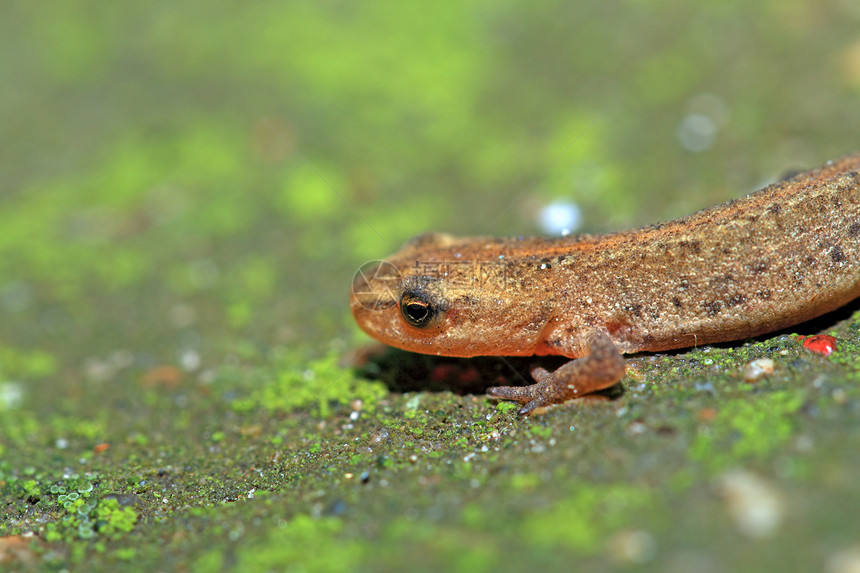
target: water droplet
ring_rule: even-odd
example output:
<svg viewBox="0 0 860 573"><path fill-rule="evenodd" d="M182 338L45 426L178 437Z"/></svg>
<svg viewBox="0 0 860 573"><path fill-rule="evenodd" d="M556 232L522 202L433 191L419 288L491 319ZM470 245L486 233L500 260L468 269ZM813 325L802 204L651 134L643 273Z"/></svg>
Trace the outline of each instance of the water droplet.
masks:
<svg viewBox="0 0 860 573"><path fill-rule="evenodd" d="M567 235L579 228L582 223L582 213L580 208L576 203L569 201L555 201L542 208L538 214L538 224L543 232L552 235Z"/></svg>
<svg viewBox="0 0 860 573"><path fill-rule="evenodd" d="M709 117L699 114L690 114L684 118L678 128L677 137L682 147L686 150L692 152L701 152L710 148L716 139L717 127Z"/></svg>

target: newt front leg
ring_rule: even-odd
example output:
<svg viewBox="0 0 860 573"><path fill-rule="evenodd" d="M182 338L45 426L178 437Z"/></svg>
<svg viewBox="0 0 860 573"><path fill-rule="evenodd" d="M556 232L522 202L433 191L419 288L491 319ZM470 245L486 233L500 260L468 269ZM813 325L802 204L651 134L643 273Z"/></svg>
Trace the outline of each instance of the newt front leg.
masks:
<svg viewBox="0 0 860 573"><path fill-rule="evenodd" d="M516 401L524 405L517 413L522 416L529 416L535 409L564 402L612 386L621 379L625 371L625 363L618 349L608 336L602 332L594 332L587 339L589 354L566 363L551 373L542 368L535 368L530 372L536 383L528 386L520 387L507 386L489 388L486 393L492 397Z"/></svg>

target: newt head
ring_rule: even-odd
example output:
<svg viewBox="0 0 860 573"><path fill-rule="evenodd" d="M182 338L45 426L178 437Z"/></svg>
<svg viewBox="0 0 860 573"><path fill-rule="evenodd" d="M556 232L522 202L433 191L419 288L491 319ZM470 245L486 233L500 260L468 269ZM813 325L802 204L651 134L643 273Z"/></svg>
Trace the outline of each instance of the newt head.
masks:
<svg viewBox="0 0 860 573"><path fill-rule="evenodd" d="M487 238L458 239L449 235L432 234L416 237L388 259L367 264L356 273L352 286L351 309L360 327L371 336L389 345L418 353L465 357L484 355L532 355L550 313L522 294L523 282L516 262L507 258L505 252L510 250L507 241Z"/></svg>

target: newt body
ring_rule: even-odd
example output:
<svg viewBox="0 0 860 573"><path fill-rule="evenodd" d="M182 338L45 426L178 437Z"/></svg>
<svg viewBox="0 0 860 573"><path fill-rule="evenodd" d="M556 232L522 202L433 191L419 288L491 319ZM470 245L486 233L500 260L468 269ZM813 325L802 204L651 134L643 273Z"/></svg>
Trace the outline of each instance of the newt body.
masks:
<svg viewBox="0 0 860 573"><path fill-rule="evenodd" d="M421 353L466 357L482 355L560 355L575 359L551 373L539 368L531 372L537 383L530 386L490 388L489 395L521 402L521 415L613 385L624 375L623 353L658 351L751 337L790 326L834 310L860 296L860 153L774 184L745 197L672 221L625 232L555 238L458 238L443 234L419 235L383 263L355 277L350 306L359 325L372 336L392 346Z"/></svg>

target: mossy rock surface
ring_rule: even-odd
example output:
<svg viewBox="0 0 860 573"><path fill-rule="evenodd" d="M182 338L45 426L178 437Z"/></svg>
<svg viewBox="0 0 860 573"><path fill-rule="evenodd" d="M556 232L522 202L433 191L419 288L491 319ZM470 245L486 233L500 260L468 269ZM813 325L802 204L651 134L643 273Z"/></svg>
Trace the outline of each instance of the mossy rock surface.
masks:
<svg viewBox="0 0 860 573"><path fill-rule="evenodd" d="M663 354L631 356L621 385L597 397L520 420L511 404L485 399L482 389L526 375L534 360L450 359L371 349L348 313L348 291L355 270L424 231L485 235L537 235L536 212L553 201L570 200L582 210L584 232L602 232L671 219L746 193L785 174L857 150L860 130L860 13L847 1L823 7L803 1L699 5L629 0L578 3L396 2L238 3L60 3L50 7L12 0L0 21L0 317L0 570L401 571L635 570L640 571L854 571L860 562L860 455L860 315L858 305L771 337ZM797 335L834 335L839 350L827 358L808 352ZM773 360L773 373L748 382L744 368L760 358Z"/></svg>

